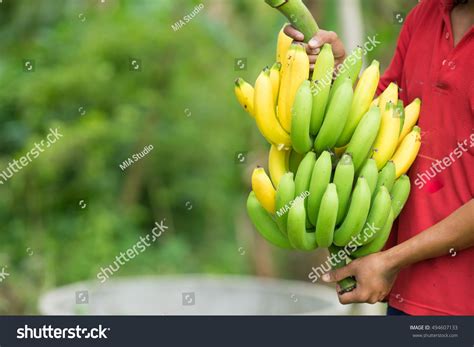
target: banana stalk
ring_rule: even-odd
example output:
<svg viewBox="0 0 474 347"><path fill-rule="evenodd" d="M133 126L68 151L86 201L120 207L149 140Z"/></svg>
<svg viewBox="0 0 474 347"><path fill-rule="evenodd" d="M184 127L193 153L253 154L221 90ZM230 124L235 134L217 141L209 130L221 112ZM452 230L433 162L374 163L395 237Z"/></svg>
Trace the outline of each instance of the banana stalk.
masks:
<svg viewBox="0 0 474 347"><path fill-rule="evenodd" d="M315 20L308 9L301 0L265 0L266 3L272 7L280 11L289 21L292 25L304 35L304 41L307 42L316 34L319 28Z"/></svg>
<svg viewBox="0 0 474 347"><path fill-rule="evenodd" d="M329 249L331 256L334 260L334 265L332 265L332 269L335 270L344 267L346 264L346 258L342 258L339 256L339 252L343 248L339 248L333 245L332 244L329 248ZM354 278L352 277L348 277L338 282L338 284L340 287L339 294L343 294L344 293L349 292L356 288L356 282Z"/></svg>

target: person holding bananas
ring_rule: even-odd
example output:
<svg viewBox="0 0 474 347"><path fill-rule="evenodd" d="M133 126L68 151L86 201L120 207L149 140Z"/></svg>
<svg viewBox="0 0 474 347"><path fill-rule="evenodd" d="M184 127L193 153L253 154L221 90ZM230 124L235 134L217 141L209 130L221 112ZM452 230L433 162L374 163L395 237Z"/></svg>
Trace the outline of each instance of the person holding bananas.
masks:
<svg viewBox="0 0 474 347"><path fill-rule="evenodd" d="M474 315L474 293L471 289L474 279L474 172L474 134L472 134L474 116L474 82L470 77L474 68L474 0L422 0L408 15L402 27L393 59L379 82L378 94L394 81L400 88L400 97L406 104L420 97L423 101L419 123L424 132L420 154L408 174L412 181L418 182L423 172L427 178L426 184L417 184L393 229L385 250L355 260L343 267L325 274L322 279L327 282L336 282L353 275L357 281L357 287L352 291L338 295L342 304L367 302L372 303L388 300L388 315ZM321 30L306 44L311 70L324 43L331 44L336 66L342 63L346 56L344 45L335 32ZM305 41L302 33L288 24L283 31L295 41ZM436 173L428 177L426 173L437 166Z"/></svg>

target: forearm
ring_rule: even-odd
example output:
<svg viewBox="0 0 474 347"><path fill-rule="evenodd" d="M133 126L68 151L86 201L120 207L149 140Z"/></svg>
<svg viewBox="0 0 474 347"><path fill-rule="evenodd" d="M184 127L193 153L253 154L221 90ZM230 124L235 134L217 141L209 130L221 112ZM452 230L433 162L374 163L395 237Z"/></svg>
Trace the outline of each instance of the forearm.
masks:
<svg viewBox="0 0 474 347"><path fill-rule="evenodd" d="M432 226L415 236L398 245L383 252L387 260L394 269L399 269L424 260L449 254L451 248L457 252L463 249L474 246L474 200L472 199L440 222Z"/></svg>

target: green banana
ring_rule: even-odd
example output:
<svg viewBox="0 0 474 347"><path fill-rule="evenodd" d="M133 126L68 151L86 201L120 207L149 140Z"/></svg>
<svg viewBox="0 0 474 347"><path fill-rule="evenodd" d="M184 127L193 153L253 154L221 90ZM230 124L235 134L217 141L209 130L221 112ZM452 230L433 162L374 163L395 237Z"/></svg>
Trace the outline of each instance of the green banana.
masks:
<svg viewBox="0 0 474 347"><path fill-rule="evenodd" d="M401 175L395 182L391 190L392 200L392 207L394 215L394 219L396 219L400 213L404 206L409 196L410 190L411 189L410 184L410 178L406 175Z"/></svg>
<svg viewBox="0 0 474 347"><path fill-rule="evenodd" d="M287 227L288 213L291 203L295 197L295 184L293 178L294 174L292 172L284 173L280 180L280 181L276 191L275 204L276 211L275 220L278 226L282 232L286 235L287 233Z"/></svg>
<svg viewBox="0 0 474 347"><path fill-rule="evenodd" d="M350 140L346 152L351 154L356 173L360 169L368 157L373 144L377 135L381 121L381 116L379 108L376 106L372 106L362 118Z"/></svg>
<svg viewBox="0 0 474 347"><path fill-rule="evenodd" d="M309 221L314 225L316 225L318 215L322 198L330 181L332 168L332 164L331 155L328 151L324 151L319 157L316 161L313 168L310 182L309 186L309 190L310 194L307 199L307 208Z"/></svg>
<svg viewBox="0 0 474 347"><path fill-rule="evenodd" d="M331 45L329 44L324 44L316 60L314 67L312 78L314 82L312 85L313 103L311 115L310 132L312 136L317 134L322 124L327 103L329 96L334 68L334 57Z"/></svg>
<svg viewBox="0 0 474 347"><path fill-rule="evenodd" d="M374 200L381 186L385 186L389 192L390 192L394 184L396 176L396 169L394 164L393 161L388 161L379 173L375 190L373 193L372 198Z"/></svg>
<svg viewBox="0 0 474 347"><path fill-rule="evenodd" d="M304 155L296 152L297 151L291 150L289 158L289 171L294 173L295 175L301 162L304 157Z"/></svg>
<svg viewBox="0 0 474 347"><path fill-rule="evenodd" d="M315 161L316 161L316 154L313 152L308 152L303 159L297 171L295 178L295 196L300 196L304 194L309 191L309 187ZM307 228L313 227L307 217L306 224ZM307 205L307 199L305 199L304 202L305 208Z"/></svg>
<svg viewBox="0 0 474 347"><path fill-rule="evenodd" d="M344 154L339 161L336 167L333 182L336 186L338 197L339 202L339 206L337 216L336 225L339 225L345 217L347 210L354 179L354 167L352 159L350 154Z"/></svg>
<svg viewBox="0 0 474 347"><path fill-rule="evenodd" d="M359 177L357 181L356 185L352 194L350 205L346 216L341 226L335 231L333 243L338 246L346 246L351 240L355 236L359 234L363 227L370 210L370 202L371 196L369 187L365 177Z"/></svg>
<svg viewBox="0 0 474 347"><path fill-rule="evenodd" d="M312 107L312 99L313 101L310 85L310 81L306 80L302 82L297 91L291 111L292 120L291 125L291 131L290 135L293 148L296 152L304 154L310 151L312 146L313 140L310 136L310 127Z"/></svg>
<svg viewBox="0 0 474 347"><path fill-rule="evenodd" d="M296 198L288 214L288 236L290 243L300 250L314 250L317 246L316 237L314 232L307 232L305 227L306 221L306 210L304 204L304 200L301 198Z"/></svg>
<svg viewBox="0 0 474 347"><path fill-rule="evenodd" d="M385 186L381 186L375 198L370 210L369 214L367 218L366 227L357 235L356 240L357 245L363 245L367 244L373 240L383 227L386 220L391 210L391 199L390 194L388 190Z"/></svg>
<svg viewBox="0 0 474 347"><path fill-rule="evenodd" d="M301 194L309 189L309 183L311 180L311 175L313 172L314 163L316 162L316 154L313 152L308 152L303 158L296 172L295 179L295 196Z"/></svg>
<svg viewBox="0 0 474 347"><path fill-rule="evenodd" d="M338 139L336 145L339 147L346 145L350 140L356 127L363 116L369 108L377 88L379 80L379 62L374 60L371 64L362 74L354 91L354 95L347 120L339 138Z"/></svg>
<svg viewBox="0 0 474 347"><path fill-rule="evenodd" d="M299 195L304 192L308 191L313 170L314 165L316 161L316 156L314 152L308 152L304 157L300 164L295 177L295 196Z"/></svg>
<svg viewBox="0 0 474 347"><path fill-rule="evenodd" d="M337 140L341 133L347 118L351 106L353 94L352 86L350 78L347 78L336 90L333 98L328 105L325 117L323 123L314 143L314 147L317 153L320 153L324 150L333 148Z"/></svg>
<svg viewBox="0 0 474 347"><path fill-rule="evenodd" d="M327 99L325 99L327 93L327 89L330 89L330 83L328 85L319 80L311 81L311 90L313 97L312 110L310 126L310 134L313 136L317 135L320 129L324 119L325 111L327 104ZM324 108L322 107L324 103ZM323 110L321 113L321 109Z"/></svg>
<svg viewBox="0 0 474 347"><path fill-rule="evenodd" d="M317 244L321 247L328 247L332 244L333 240L334 232L338 210L338 197L336 187L334 183L330 183L327 187L325 192L321 200L320 208L318 214L316 228L316 240Z"/></svg>
<svg viewBox="0 0 474 347"><path fill-rule="evenodd" d="M343 248L340 248L334 245L332 245L328 248L330 253L330 261L333 270L335 270L343 267L346 265L347 255ZM349 277L337 282L340 288L339 294L341 294L352 291L356 286L356 282L353 277ZM331 260L333 258L334 264Z"/></svg>
<svg viewBox="0 0 474 347"><path fill-rule="evenodd" d="M341 65L336 73L337 76L333 83L330 93L329 100L332 100L335 90L341 85L343 81L350 77L353 85L357 82L357 78L359 74L360 70L362 66L362 50L360 47L356 47L345 59Z"/></svg>
<svg viewBox="0 0 474 347"><path fill-rule="evenodd" d="M392 209L391 209L387 218L382 228L376 235L374 239L369 243L360 247L356 251L351 254L351 257L358 258L374 253L379 252L384 246L389 237L390 233L394 220L394 214Z"/></svg>
<svg viewBox="0 0 474 347"><path fill-rule="evenodd" d="M374 193L376 188L378 177L378 171L376 163L374 159L370 158L368 158L362 167L359 174L359 177L363 177L366 179L369 186L371 192L371 196L374 196Z"/></svg>
<svg viewBox="0 0 474 347"><path fill-rule="evenodd" d="M348 66L349 76L354 86L357 82L362 65L362 61L363 51L362 47L359 46L358 45L344 61L348 60Z"/></svg>
<svg viewBox="0 0 474 347"><path fill-rule="evenodd" d="M257 199L254 192L252 190L248 196L247 203L247 211L253 224L259 233L269 242L274 245L279 247L288 249L292 247L287 237L281 233L277 225L270 215L262 206Z"/></svg>

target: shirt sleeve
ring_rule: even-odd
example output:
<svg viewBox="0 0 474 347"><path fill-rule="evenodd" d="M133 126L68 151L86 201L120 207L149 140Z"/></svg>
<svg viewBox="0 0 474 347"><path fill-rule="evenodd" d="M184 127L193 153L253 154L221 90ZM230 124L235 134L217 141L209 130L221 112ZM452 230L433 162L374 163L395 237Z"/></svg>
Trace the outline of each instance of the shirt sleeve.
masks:
<svg viewBox="0 0 474 347"><path fill-rule="evenodd" d="M413 30L415 30L415 25L417 22L417 17L421 4L419 4L410 11L402 27L397 43L395 53L388 68L386 70L381 77L378 86L377 95L381 93L391 82L395 82L397 85L401 85L401 79L405 57L409 45Z"/></svg>

